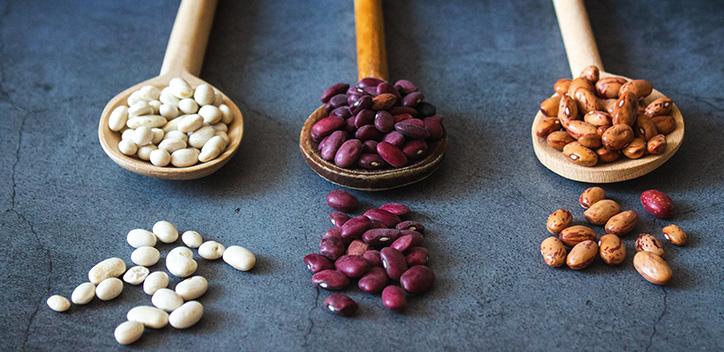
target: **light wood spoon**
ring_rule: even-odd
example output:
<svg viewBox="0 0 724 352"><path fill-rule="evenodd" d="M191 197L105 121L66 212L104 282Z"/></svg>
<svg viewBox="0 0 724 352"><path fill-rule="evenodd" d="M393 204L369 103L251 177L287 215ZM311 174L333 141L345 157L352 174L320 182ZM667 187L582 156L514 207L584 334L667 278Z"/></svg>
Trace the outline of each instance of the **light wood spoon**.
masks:
<svg viewBox="0 0 724 352"><path fill-rule="evenodd" d="M368 191L378 191L396 188L418 182L431 175L439 166L447 147L447 135L438 141L431 143L429 147L430 153L427 157L403 168L373 171L341 168L332 163L322 159L317 150L317 144L311 139L311 129L315 122L327 116L324 107L320 106L306 120L300 135L300 148L305 161L317 174L331 182L349 188ZM371 77L387 80L388 75L381 0L354 0L358 71L359 79Z"/></svg>
<svg viewBox="0 0 724 352"><path fill-rule="evenodd" d="M216 171L229 161L238 148L243 135L244 125L243 116L236 104L222 92L214 88L222 94L224 102L230 109L234 116L233 120L228 126L229 143L225 151L212 161L181 168L171 166L159 167L148 162L122 154L117 147L122 137L120 133L111 131L108 126L108 120L111 113L117 106L126 104L129 95L143 86L152 85L161 88L167 85L172 78L181 77L194 87L206 82L197 77L200 73L216 6L217 0L183 0L180 5L169 40L159 76L139 83L123 91L108 102L101 115L98 132L100 142L104 151L112 160L125 169L138 174L164 179L183 180L201 178Z"/></svg>
<svg viewBox="0 0 724 352"><path fill-rule="evenodd" d="M679 148L683 140L685 128L683 117L675 103L671 114L676 122L676 129L666 136L667 146L665 152L659 155L648 155L638 159L628 159L623 157L616 161L609 163L600 163L593 167L589 167L577 165L567 160L563 153L547 145L545 138L538 137L535 133L535 127L540 119L544 118L543 114L539 111L535 117L531 131L534 150L536 155L542 164L555 173L566 178L577 181L593 183L613 183L633 179L644 175L652 171L670 159ZM584 68L590 65L596 65L601 69L600 77L625 77L604 72L602 62L592 32L588 17L582 0L553 0L554 5L573 78L577 76ZM661 92L655 90L645 99L646 103L664 96Z"/></svg>

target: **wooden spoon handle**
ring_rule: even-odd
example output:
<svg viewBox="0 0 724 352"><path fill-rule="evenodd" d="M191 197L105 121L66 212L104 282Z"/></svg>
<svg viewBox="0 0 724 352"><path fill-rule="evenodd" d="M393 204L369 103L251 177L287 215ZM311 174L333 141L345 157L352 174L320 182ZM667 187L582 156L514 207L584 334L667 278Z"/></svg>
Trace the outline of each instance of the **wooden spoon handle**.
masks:
<svg viewBox="0 0 724 352"><path fill-rule="evenodd" d="M367 77L373 77L387 80L388 73L385 44L382 8L381 0L354 0L355 16L355 23L357 46L358 76L361 79Z"/></svg>
<svg viewBox="0 0 724 352"><path fill-rule="evenodd" d="M201 69L216 6L218 0L182 0L171 33L161 69L161 74L172 73L179 73L184 70L197 77Z"/></svg>
<svg viewBox="0 0 724 352"><path fill-rule="evenodd" d="M583 0L553 0L554 6L571 71L573 77L577 77L586 66L593 65L597 65L602 72L604 70L590 24Z"/></svg>

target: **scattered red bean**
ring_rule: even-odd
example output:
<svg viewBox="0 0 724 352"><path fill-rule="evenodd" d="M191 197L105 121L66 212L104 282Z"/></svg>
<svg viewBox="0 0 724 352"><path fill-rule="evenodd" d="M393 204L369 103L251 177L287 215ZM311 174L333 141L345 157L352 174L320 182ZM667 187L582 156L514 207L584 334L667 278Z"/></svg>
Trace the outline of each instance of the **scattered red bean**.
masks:
<svg viewBox="0 0 724 352"><path fill-rule="evenodd" d="M365 211L363 215L367 217L373 221L378 221L383 224L387 227L390 228L395 226L401 221L399 217L387 211L380 209L370 209Z"/></svg>
<svg viewBox="0 0 724 352"><path fill-rule="evenodd" d="M375 250L368 250L364 253L363 254L363 258L369 262L371 266L376 267L382 267L382 264L380 255L379 251Z"/></svg>
<svg viewBox="0 0 724 352"><path fill-rule="evenodd" d="M407 215L411 212L409 208L403 204L397 203L388 203L379 207L379 209L384 210L388 212L397 216L405 216Z"/></svg>
<svg viewBox="0 0 724 352"><path fill-rule="evenodd" d="M386 273L384 269L380 267L372 267L367 274L362 277L358 282L358 286L362 291L370 293L380 293L384 289L387 284L389 280Z"/></svg>
<svg viewBox="0 0 724 352"><path fill-rule="evenodd" d="M372 227L372 223L368 217L362 216L357 216L348 220L341 228L341 237L345 239L356 239L360 237L363 233Z"/></svg>
<svg viewBox="0 0 724 352"><path fill-rule="evenodd" d="M369 263L361 256L357 255L344 255L335 260L335 266L338 271L343 273L348 277L354 279L361 277L369 271L370 267Z"/></svg>
<svg viewBox="0 0 724 352"><path fill-rule="evenodd" d="M389 247L384 247L380 252L383 268L386 270L388 277L394 280L398 280L401 276L408 268L406 260L403 254L393 248Z"/></svg>
<svg viewBox="0 0 724 352"><path fill-rule="evenodd" d="M339 228L340 227L346 223L350 218L346 213L340 212L332 212L334 213L330 213L329 217L333 225Z"/></svg>
<svg viewBox="0 0 724 352"><path fill-rule="evenodd" d="M409 231L412 232L401 236L392 243L389 247L393 248L402 253L406 252L413 247L421 245L423 241L423 236L415 231Z"/></svg>
<svg viewBox="0 0 724 352"><path fill-rule="evenodd" d="M324 256L332 260L335 260L345 253L346 248L343 241L340 237L331 236L321 239L320 245L319 252Z"/></svg>
<svg viewBox="0 0 724 352"><path fill-rule="evenodd" d="M658 218L666 219L671 217L673 210L673 203L670 197L666 194L658 190L652 190L643 191L640 197L641 203L645 211Z"/></svg>
<svg viewBox="0 0 724 352"><path fill-rule="evenodd" d="M347 248L347 255L362 255L367 251L369 247L368 244L360 240L353 240L349 245Z"/></svg>
<svg viewBox="0 0 724 352"><path fill-rule="evenodd" d="M363 241L373 246L380 246L389 244L396 240L400 235L400 230L395 229L381 228L376 228L365 231L362 237Z"/></svg>
<svg viewBox="0 0 724 352"><path fill-rule="evenodd" d="M403 289L398 286L393 285L389 285L383 289L382 294L382 301L383 305L389 309L398 311L402 310L406 307L407 303L405 293Z"/></svg>
<svg viewBox="0 0 724 352"><path fill-rule="evenodd" d="M358 201L354 196L347 192L342 190L332 190L327 196L327 204L333 209L346 212L355 210L359 205Z"/></svg>
<svg viewBox="0 0 724 352"><path fill-rule="evenodd" d="M410 230L415 231L420 233L424 233L425 228L423 227L425 226L420 223L415 221L403 221L396 225L396 229L403 230Z"/></svg>
<svg viewBox="0 0 724 352"><path fill-rule="evenodd" d="M357 303L352 299L346 295L339 293L335 293L324 299L324 305L329 311L338 315L345 316L351 316L356 314L358 307Z"/></svg>
<svg viewBox="0 0 724 352"><path fill-rule="evenodd" d="M409 253L405 256L408 266L423 265L427 265L429 258L428 250L423 247L414 247L409 250Z"/></svg>
<svg viewBox="0 0 724 352"><path fill-rule="evenodd" d="M408 269L400 278L400 282L405 291L412 293L422 293L428 291L433 285L435 278L433 271L426 266L422 265L417 265Z"/></svg>
<svg viewBox="0 0 724 352"><path fill-rule="evenodd" d="M312 273L316 273L320 271L330 269L334 269L334 263L328 258L322 255L318 254L309 254L304 257L304 262L306 263L307 267Z"/></svg>
<svg viewBox="0 0 724 352"><path fill-rule="evenodd" d="M349 278L344 274L338 271L329 269L327 270L323 270L314 274L312 277L312 282L322 288L329 290L339 290L344 288L348 286L350 282Z"/></svg>

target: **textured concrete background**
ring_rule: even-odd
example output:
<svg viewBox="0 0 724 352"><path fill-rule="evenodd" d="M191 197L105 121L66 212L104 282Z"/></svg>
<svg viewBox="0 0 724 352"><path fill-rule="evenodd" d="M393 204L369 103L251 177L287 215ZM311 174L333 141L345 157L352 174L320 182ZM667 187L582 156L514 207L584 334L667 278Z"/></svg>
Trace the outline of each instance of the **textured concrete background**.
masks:
<svg viewBox="0 0 724 352"><path fill-rule="evenodd" d="M723 72L724 4L720 1L592 1L587 4L604 63L611 72L647 79L678 103L687 121L686 141L677 155L657 171L635 181L605 187L624 207L639 210L638 192L654 187L668 192L679 206L674 219L691 234L691 244L683 248L667 247L667 258L674 271L674 281L663 289L645 282L633 269L630 257L622 267L611 268L598 263L582 273L545 267L538 252L547 214L560 205L577 210L576 197L587 185L562 179L538 164L530 145L528 130L539 100L549 94L552 82L569 73L552 6L548 1L387 1L384 8L391 76L414 80L445 116L451 144L443 168L426 181L401 190L372 194L355 193L367 204L395 201L407 202L430 229L428 243L438 280L433 293L414 299L404 315L385 311L376 297L354 292L362 308L357 319L342 319L324 312L320 306L327 293L313 289L301 256L316 249L319 237L328 226L323 196L334 187L308 170L297 150L297 132L326 84L356 79L352 4L347 1L220 1L202 76L232 97L246 115L246 136L236 157L216 175L192 182L166 182L138 176L120 169L101 151L95 131L102 106L120 90L158 73L177 5L172 1L0 1L0 222L5 246L0 261L0 326L1 350L57 350L94 351L118 348L111 333L132 306L151 302L137 287L127 287L120 299L107 303L94 302L60 315L49 310L44 301L53 292L68 296L94 263L109 256L129 257L131 250L124 241L127 230L167 219L229 245L238 243L257 252L260 263L252 273L237 272L222 263L202 263L199 272L211 280L204 319L193 329L150 331L132 348L190 350L483 350L612 350L639 351L724 350L724 270L721 262L724 197L722 137L724 118ZM636 231L658 231L665 223L645 214Z"/></svg>

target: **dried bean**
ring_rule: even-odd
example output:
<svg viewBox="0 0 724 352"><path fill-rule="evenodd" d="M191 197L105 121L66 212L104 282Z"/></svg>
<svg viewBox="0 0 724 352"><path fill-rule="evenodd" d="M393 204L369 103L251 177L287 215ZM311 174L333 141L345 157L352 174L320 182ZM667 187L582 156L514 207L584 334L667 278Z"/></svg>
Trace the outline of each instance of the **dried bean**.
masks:
<svg viewBox="0 0 724 352"><path fill-rule="evenodd" d="M367 274L362 277L358 282L358 286L362 291L375 294L380 292L384 289L387 284L389 280L386 273L384 269L380 267L372 267Z"/></svg>
<svg viewBox="0 0 724 352"><path fill-rule="evenodd" d="M354 196L347 192L343 190L334 190L329 192L326 198L327 205L334 209L341 211L352 211L356 209L359 205L358 201Z"/></svg>
<svg viewBox="0 0 724 352"><path fill-rule="evenodd" d="M348 240L359 238L366 231L371 228L372 224L369 218L362 216L355 216L346 222L341 228L341 237Z"/></svg>
<svg viewBox="0 0 724 352"><path fill-rule="evenodd" d="M628 125L624 124L615 124L606 130L601 137L603 145L610 150L618 150L622 149L632 141L634 137L633 129Z"/></svg>
<svg viewBox="0 0 724 352"><path fill-rule="evenodd" d="M429 253L427 249L423 247L412 247L409 251L405 258L408 266L421 265L426 265L429 260Z"/></svg>
<svg viewBox="0 0 724 352"><path fill-rule="evenodd" d="M360 240L353 240L349 245L347 248L347 255L351 255L360 256L364 254L369 248L368 244Z"/></svg>
<svg viewBox="0 0 724 352"><path fill-rule="evenodd" d="M573 219L573 216L570 211L561 208L556 210L548 216L546 224L547 229L550 233L554 234L558 234L564 229L570 226Z"/></svg>
<svg viewBox="0 0 724 352"><path fill-rule="evenodd" d="M334 160L336 165L340 167L347 168L352 165L356 163L361 153L362 149L362 144L360 140L356 139L351 139L346 141L341 145L336 154Z"/></svg>
<svg viewBox="0 0 724 352"><path fill-rule="evenodd" d="M587 80L592 83L596 83L599 79L599 75L600 73L599 68L595 65L589 65L591 66L587 66L580 74L579 77L585 78Z"/></svg>
<svg viewBox="0 0 724 352"><path fill-rule="evenodd" d="M382 140L383 136L382 132L379 131L375 126L371 125L366 125L359 128L355 133L355 137L361 141L373 140L378 141Z"/></svg>
<svg viewBox="0 0 724 352"><path fill-rule="evenodd" d="M626 256L626 248L622 240L616 234L606 234L600 237L598 244L599 248L599 255L604 262L609 265L617 265L623 262Z"/></svg>
<svg viewBox="0 0 724 352"><path fill-rule="evenodd" d="M566 131L553 131L548 134L546 138L547 145L557 150L562 151L566 144L570 143L575 141L575 139L569 135Z"/></svg>
<svg viewBox="0 0 724 352"><path fill-rule="evenodd" d="M673 244L677 246L684 246L689 238L686 233L682 228L675 224L671 224L663 228L663 234L665 238Z"/></svg>
<svg viewBox="0 0 724 352"><path fill-rule="evenodd" d="M647 190L641 193L640 200L645 211L658 218L665 219L671 217L673 210L673 202L668 195L661 191L651 189L653 190Z"/></svg>
<svg viewBox="0 0 724 352"><path fill-rule="evenodd" d="M389 228L394 227L401 222L400 218L396 215L384 210L380 209L368 209L363 215L367 217L373 221L378 221L385 225L385 226Z"/></svg>
<svg viewBox="0 0 724 352"><path fill-rule="evenodd" d="M558 267L562 266L565 262L567 252L562 242L557 238L553 236L547 238L541 243L540 248L540 252L543 257L544 261L548 266L553 267Z"/></svg>
<svg viewBox="0 0 724 352"><path fill-rule="evenodd" d="M645 109L644 114L649 117L652 117L660 115L668 115L672 112L673 103L671 99L665 97L661 97L656 99L647 105Z"/></svg>
<svg viewBox="0 0 724 352"><path fill-rule="evenodd" d="M424 225L418 222L409 220L408 221L404 221L399 223L396 225L396 229L401 230L408 230L415 231L420 233L424 233L425 229Z"/></svg>
<svg viewBox="0 0 724 352"><path fill-rule="evenodd" d="M655 125L650 118L644 115L638 115L637 119L635 127L636 127L636 131L640 137L647 141L655 136L659 133Z"/></svg>
<svg viewBox="0 0 724 352"><path fill-rule="evenodd" d="M383 267L386 271L389 278L395 280L399 280L402 274L408 269L406 260L402 253L393 248L385 247L380 252Z"/></svg>
<svg viewBox="0 0 724 352"><path fill-rule="evenodd" d="M320 99L323 103L327 103L332 97L336 95L345 93L349 87L349 84L343 83L337 83L330 86L326 89L324 91Z"/></svg>
<svg viewBox="0 0 724 352"><path fill-rule="evenodd" d="M387 93L382 94L378 95L373 98L372 103L371 109L377 111L383 110L387 110L394 106L397 101L397 96L393 94Z"/></svg>
<svg viewBox="0 0 724 352"><path fill-rule="evenodd" d="M579 197L579 203L582 208L587 209L592 205L601 200L605 199L605 190L600 187L591 187L584 190Z"/></svg>
<svg viewBox="0 0 724 352"><path fill-rule="evenodd" d="M646 151L646 143L643 139L639 137L635 137L622 151L623 155L631 159L638 159L644 156Z"/></svg>
<svg viewBox="0 0 724 352"><path fill-rule="evenodd" d="M584 212L584 216L588 222L597 225L603 225L613 216L621 212L621 208L619 204L612 200L608 199L604 199L597 202L592 205Z"/></svg>
<svg viewBox="0 0 724 352"><path fill-rule="evenodd" d="M556 81L553 87L554 90L557 94L562 95L566 93L568 91L571 81L572 80L564 78Z"/></svg>
<svg viewBox="0 0 724 352"><path fill-rule="evenodd" d="M426 266L422 265L416 265L404 272L400 278L400 283L403 289L408 292L417 294L427 292L432 288L435 278L434 272Z"/></svg>
<svg viewBox="0 0 724 352"><path fill-rule="evenodd" d="M368 109L364 109L359 112L355 115L354 122L354 126L359 129L360 128L366 125L370 125L374 123L375 119L375 112L372 110Z"/></svg>
<svg viewBox="0 0 724 352"><path fill-rule="evenodd" d="M631 210L627 210L620 213L610 218L607 222L605 226L605 231L608 233L612 233L621 236L626 234L632 230L635 226L638 220L638 216L635 211Z"/></svg>
<svg viewBox="0 0 724 352"><path fill-rule="evenodd" d="M384 136L383 141L388 143L399 148L403 146L406 140L404 136L400 133L396 131L393 131L389 133ZM377 150L374 151L377 152Z"/></svg>
<svg viewBox="0 0 724 352"><path fill-rule="evenodd" d="M578 142L572 142L563 147L563 154L572 162L579 165L586 166L593 166L597 164L598 158L596 153L590 149L584 146Z"/></svg>
<svg viewBox="0 0 724 352"><path fill-rule="evenodd" d="M425 139L430 137L430 132L425 126L423 121L418 119L408 119L403 121L397 122L394 126L395 130L399 132L406 137L414 139Z"/></svg>
<svg viewBox="0 0 724 352"><path fill-rule="evenodd" d="M664 285L670 281L672 277L672 272L666 261L659 256L653 253L642 251L635 254L633 262L635 268L642 277L653 284L658 285Z"/></svg>
<svg viewBox="0 0 724 352"><path fill-rule="evenodd" d="M424 240L422 235L416 232L411 232L413 233L403 235L394 241L390 246L390 247L395 249L402 253L406 252L413 247L420 246Z"/></svg>
<svg viewBox="0 0 724 352"><path fill-rule="evenodd" d="M574 246L582 242L596 239L596 234L594 230L587 226L583 225L576 225L565 228L561 231L559 235L559 239L568 246Z"/></svg>
<svg viewBox="0 0 724 352"><path fill-rule="evenodd" d="M320 247L319 252L324 256L334 261L345 253L345 247L344 243L342 239L338 237L331 236L324 238L320 241Z"/></svg>
<svg viewBox="0 0 724 352"><path fill-rule="evenodd" d="M385 307L392 310L399 311L403 310L407 304L405 292L400 286L390 285L383 289L382 294L382 302Z"/></svg>
<svg viewBox="0 0 724 352"><path fill-rule="evenodd" d="M379 251L375 250L368 250L362 255L364 259L368 261L372 267L381 267L382 265L381 259Z"/></svg>
<svg viewBox="0 0 724 352"><path fill-rule="evenodd" d="M378 111L374 116L374 125L380 132L387 133L391 132L394 128L394 118L389 112L385 111Z"/></svg>
<svg viewBox="0 0 724 352"><path fill-rule="evenodd" d="M358 307L357 303L352 299L346 295L340 293L336 293L327 297L324 301L324 305L328 311L341 316L352 316L356 314Z"/></svg>
<svg viewBox="0 0 724 352"><path fill-rule="evenodd" d="M362 237L363 241L373 246L381 246L395 241L401 234L400 230L395 229L381 228L376 228L365 231Z"/></svg>
<svg viewBox="0 0 724 352"><path fill-rule="evenodd" d="M312 276L312 280L313 284L325 289L330 290L340 290L346 287L350 284L350 280L347 276L340 272L335 270L323 270L316 273Z"/></svg>
<svg viewBox="0 0 724 352"><path fill-rule="evenodd" d="M539 106L540 111L547 117L556 117L558 114L558 110L561 96L556 94L542 101Z"/></svg>
<svg viewBox="0 0 724 352"><path fill-rule="evenodd" d="M540 119L536 125L535 130L536 135L540 137L545 137L551 133L555 131L560 130L561 126L559 119L554 117L546 117Z"/></svg>
<svg viewBox="0 0 724 352"><path fill-rule="evenodd" d="M330 212L329 217L333 225L337 227L341 227L345 223L351 218L347 214L342 212L337 211L332 213L331 214Z"/></svg>
<svg viewBox="0 0 724 352"><path fill-rule="evenodd" d="M404 216L409 214L410 213L410 209L406 206L400 203L386 203L379 207L379 209L386 211L397 216Z"/></svg>
<svg viewBox="0 0 724 352"><path fill-rule="evenodd" d="M346 132L339 130L337 130L322 140L319 145L320 152L320 156L325 160L330 161L334 159L337 152L340 147L344 142L346 138Z"/></svg>
<svg viewBox="0 0 724 352"><path fill-rule="evenodd" d="M653 253L663 258L665 252L662 243L653 235L645 233L641 233L637 238L635 244L636 251L644 251Z"/></svg>
<svg viewBox="0 0 724 352"><path fill-rule="evenodd" d="M350 278L354 279L359 278L365 274L366 274L370 267L369 263L360 255L344 255L335 260L335 268Z"/></svg>
<svg viewBox="0 0 724 352"><path fill-rule="evenodd" d="M652 122L654 123L656 127L658 132L665 135L671 133L676 129L676 122L671 115L658 115L651 118Z"/></svg>
<svg viewBox="0 0 724 352"><path fill-rule="evenodd" d="M647 141L647 153L655 155L663 154L666 149L667 144L666 137L662 134L658 134Z"/></svg>
<svg viewBox="0 0 724 352"><path fill-rule="evenodd" d="M388 165L378 154L374 153L363 153L357 162L357 165L364 169L371 170L379 170L384 168L388 166Z"/></svg>
<svg viewBox="0 0 724 352"><path fill-rule="evenodd" d="M575 245L571 250L566 258L566 262L567 266L573 270L579 270L585 268L591 264L595 259L598 252L598 245L592 240L586 240Z"/></svg>
<svg viewBox="0 0 724 352"><path fill-rule="evenodd" d="M330 115L315 122L311 129L311 135L314 141L321 141L322 138L330 134L336 130L344 126L345 120L338 116L334 115Z"/></svg>
<svg viewBox="0 0 724 352"><path fill-rule="evenodd" d="M334 269L334 263L330 259L325 256L318 254L308 254L303 259L307 267L312 273L316 273L323 270Z"/></svg>
<svg viewBox="0 0 724 352"><path fill-rule="evenodd" d="M595 86L597 92L601 97L610 99L617 98L620 88L626 81L625 79L618 77L606 77L608 78L603 78L598 81Z"/></svg>
<svg viewBox="0 0 724 352"><path fill-rule="evenodd" d="M402 150L405 155L411 160L416 160L422 158L425 154L428 148L427 143L423 140L418 139L407 142L403 147Z"/></svg>

